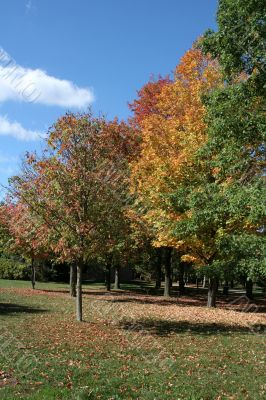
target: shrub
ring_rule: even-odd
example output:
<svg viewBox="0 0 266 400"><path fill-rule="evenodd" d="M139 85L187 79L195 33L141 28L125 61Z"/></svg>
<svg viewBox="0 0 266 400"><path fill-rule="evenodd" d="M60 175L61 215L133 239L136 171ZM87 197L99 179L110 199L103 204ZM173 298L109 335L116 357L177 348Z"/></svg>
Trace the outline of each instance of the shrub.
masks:
<svg viewBox="0 0 266 400"><path fill-rule="evenodd" d="M4 256L0 256L0 279L24 279L28 278L29 274L29 270L25 262L22 261L15 258L9 258Z"/></svg>

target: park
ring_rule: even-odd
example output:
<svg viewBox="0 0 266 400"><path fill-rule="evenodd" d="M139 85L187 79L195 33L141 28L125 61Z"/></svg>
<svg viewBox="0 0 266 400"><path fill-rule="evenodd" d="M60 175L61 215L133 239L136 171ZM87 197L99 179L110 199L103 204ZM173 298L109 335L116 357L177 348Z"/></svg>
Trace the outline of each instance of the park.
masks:
<svg viewBox="0 0 266 400"><path fill-rule="evenodd" d="M225 300L223 295L219 296L219 308L206 310L204 294L190 287L191 295L164 300L163 296L152 295L152 285L122 284L120 291L106 292L105 286L98 283L84 285L84 323L75 322L75 309L67 284L39 283L34 294L26 281L0 281L1 349L0 353L1 367L0 383L1 399L27 398L34 399L206 399L222 399L261 399L265 397L265 300L258 291L255 302L250 302L242 292L237 291Z"/></svg>
<svg viewBox="0 0 266 400"><path fill-rule="evenodd" d="M109 85L117 85L109 99L108 74L100 74L100 60L95 63L100 79L94 90L100 94L105 82L105 98L98 99L90 87L55 77L43 69L20 66L4 49L0 49L0 106L9 111L0 117L0 400L24 399L177 400L258 400L266 398L265 369L266 337L265 188L266 78L266 9L262 0L218 0L215 19L204 19L204 29L194 37L195 23L182 28L190 37L188 46L183 36L177 40L180 54L175 67L157 53L155 67L161 70L144 81L138 75L143 70L133 67L126 76L121 68ZM100 0L106 6L104 14L98 3L91 2L93 12L104 19L106 32L93 36L91 48L98 43L96 58L102 56L100 43L116 38L118 45L124 31L143 50L143 60L151 56L144 44L148 29L156 31L147 3L141 16L133 6L119 0L112 6L105 0ZM96 22L85 25L89 5L79 0L81 8L75 9L71 1L67 1L62 22L52 17L49 37L57 42L61 28L70 29L76 40L84 40L83 29L93 34ZM49 5L28 1L19 20L23 26L33 26L45 43L49 41L34 24L45 22ZM79 46L69 65L58 56L53 61L61 71L71 71L75 57L85 60L84 47ZM186 16L188 24L193 15L188 4L177 4L169 0L181 23ZM19 121L10 119L12 102L16 102L22 120L31 121L32 127L26 130ZM126 97L126 82L135 95L127 97L126 113L117 104L120 88ZM157 4L154 9L154 21L165 22L163 15L176 18L168 9L161 11ZM134 15L140 15L139 31L131 37L129 30ZM49 114L44 132L35 129L34 124ZM75 78L81 83L84 70L81 61ZM161 51L171 52L163 41L158 40ZM194 0L188 0L195 8L200 5ZM108 12L119 24L111 23ZM133 54L127 46L128 53L123 62ZM111 66L117 52L109 60ZM6 13L13 12L7 5Z"/></svg>

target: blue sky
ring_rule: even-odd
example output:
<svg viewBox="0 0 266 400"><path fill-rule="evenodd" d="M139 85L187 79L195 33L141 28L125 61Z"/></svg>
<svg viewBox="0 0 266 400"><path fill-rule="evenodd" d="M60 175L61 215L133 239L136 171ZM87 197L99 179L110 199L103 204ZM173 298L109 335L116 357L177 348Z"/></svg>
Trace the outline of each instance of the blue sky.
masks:
<svg viewBox="0 0 266 400"><path fill-rule="evenodd" d="M136 91L153 75L171 73L186 50L190 48L194 40L208 28L215 28L216 0L18 0L14 1L2 0L0 4L0 183L6 184L9 176L16 173L22 155L28 150L40 149L43 143L40 138L59 116L68 111L86 110L90 104L96 114L103 113L109 118L116 116L124 120L129 114L127 103L136 97Z"/></svg>

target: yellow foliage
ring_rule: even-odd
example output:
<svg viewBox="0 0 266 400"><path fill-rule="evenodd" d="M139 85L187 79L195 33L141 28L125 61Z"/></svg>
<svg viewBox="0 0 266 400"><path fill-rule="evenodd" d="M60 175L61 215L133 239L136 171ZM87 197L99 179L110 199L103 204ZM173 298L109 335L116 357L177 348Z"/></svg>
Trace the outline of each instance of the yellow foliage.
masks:
<svg viewBox="0 0 266 400"><path fill-rule="evenodd" d="M131 189L133 193L137 194L139 201L143 204L146 211L143 216L145 220L152 228L155 233L154 246L171 246L179 248L184 245L174 239L171 234L171 223L180 217L172 209L168 195L180 180L186 179L186 173L193 165L192 160L195 153L206 140L206 127L204 122L205 110L202 101L202 95L223 84L218 64L208 56L204 56L199 49L193 48L184 55L175 71L175 78L173 83L164 86L157 98L156 113L152 113L146 116L142 122L141 136L142 140L140 157L131 164Z"/></svg>

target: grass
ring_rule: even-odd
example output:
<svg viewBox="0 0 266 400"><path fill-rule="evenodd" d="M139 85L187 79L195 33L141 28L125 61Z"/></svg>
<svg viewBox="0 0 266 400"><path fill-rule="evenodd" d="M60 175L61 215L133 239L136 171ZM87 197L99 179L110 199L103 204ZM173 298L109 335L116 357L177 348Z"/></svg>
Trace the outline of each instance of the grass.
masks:
<svg viewBox="0 0 266 400"><path fill-rule="evenodd" d="M243 312L242 300L231 305L219 298L219 309L206 310L204 294L200 293L193 297L173 298L169 300L147 294L147 285L140 294L140 286L124 286L122 291L106 294L102 284L89 284L84 286L84 322L80 324L75 321L75 305L73 299L68 297L68 285L51 283L38 284L38 291L30 290L28 282L0 280L0 399L107 399L111 400L130 399L150 400L179 399L191 400L260 399L266 398L265 369L265 315L254 306L249 313Z"/></svg>

